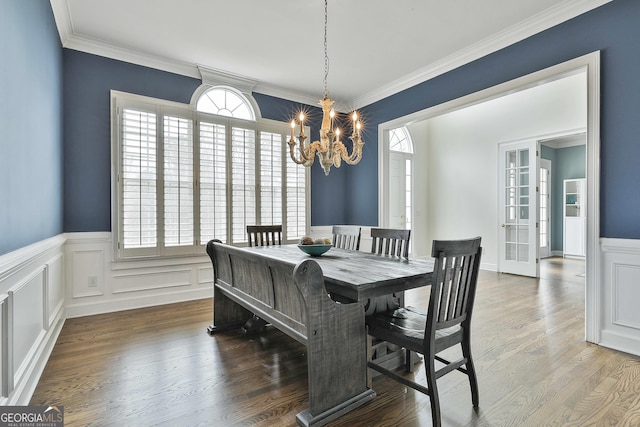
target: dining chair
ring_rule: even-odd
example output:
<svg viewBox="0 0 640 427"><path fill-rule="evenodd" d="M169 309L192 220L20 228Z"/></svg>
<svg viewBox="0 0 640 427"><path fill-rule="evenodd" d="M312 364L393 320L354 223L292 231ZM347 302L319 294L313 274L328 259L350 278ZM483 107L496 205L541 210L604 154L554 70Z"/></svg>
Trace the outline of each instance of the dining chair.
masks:
<svg viewBox="0 0 640 427"><path fill-rule="evenodd" d="M282 225L247 225L246 227L248 238L248 247L259 246L270 246L281 245L282 235ZM264 329L267 324L265 320L254 314L251 318L247 320L241 328L242 332L246 334L258 332Z"/></svg>
<svg viewBox="0 0 640 427"><path fill-rule="evenodd" d="M418 309L412 307L400 308L367 316L366 321L369 336L392 343L404 348L407 356L413 351L423 355L425 368L427 387L389 370L370 360L367 366L429 396L431 405L433 426L441 426L441 416L436 379L456 370L466 374L469 380L473 407L477 410L479 403L478 384L471 351L470 338L470 324L475 295L482 249L481 237L465 240L433 241L432 255L435 259L434 269L430 282L430 298L426 314ZM441 351L460 344L462 356L457 361L449 361L438 355ZM436 370L435 361L445 365ZM409 361L407 357L405 370L409 371Z"/></svg>
<svg viewBox="0 0 640 427"><path fill-rule="evenodd" d="M332 243L334 247L343 249L354 250L359 250L361 235L361 226L343 225L334 225L332 228Z"/></svg>
<svg viewBox="0 0 640 427"><path fill-rule="evenodd" d="M255 246L270 246L281 245L282 235L282 225L247 225L246 229L248 237L248 246L252 247Z"/></svg>
<svg viewBox="0 0 640 427"><path fill-rule="evenodd" d="M402 229L371 228L372 245L371 249L371 253L376 253L382 255L408 258L410 235L410 230Z"/></svg>

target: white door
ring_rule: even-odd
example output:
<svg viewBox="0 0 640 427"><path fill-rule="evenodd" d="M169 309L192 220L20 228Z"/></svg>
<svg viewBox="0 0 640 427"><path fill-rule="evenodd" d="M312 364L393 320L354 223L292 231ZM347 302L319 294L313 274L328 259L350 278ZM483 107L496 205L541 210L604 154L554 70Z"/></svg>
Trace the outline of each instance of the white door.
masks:
<svg viewBox="0 0 640 427"><path fill-rule="evenodd" d="M406 176L407 176L406 169L405 155L391 151L389 158L390 165L389 170L389 178L390 182L389 191L390 199L389 210L389 219L390 217L389 228L405 229L407 224L406 211L407 202L406 197L407 193Z"/></svg>
<svg viewBox="0 0 640 427"><path fill-rule="evenodd" d="M545 258L551 256L550 244L551 246L551 172L551 161L547 159L540 159L539 168L539 249L539 258Z"/></svg>
<svg viewBox="0 0 640 427"><path fill-rule="evenodd" d="M500 272L536 277L538 276L537 252L538 248L536 226L538 212L536 190L537 177L536 140L532 141L500 144L499 153L499 228L499 249L498 268Z"/></svg>

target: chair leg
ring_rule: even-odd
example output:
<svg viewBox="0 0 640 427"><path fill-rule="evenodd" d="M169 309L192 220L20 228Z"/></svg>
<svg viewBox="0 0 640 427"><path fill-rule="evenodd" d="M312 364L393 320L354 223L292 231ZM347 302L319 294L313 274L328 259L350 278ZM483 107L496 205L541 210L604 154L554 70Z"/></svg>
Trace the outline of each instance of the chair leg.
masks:
<svg viewBox="0 0 640 427"><path fill-rule="evenodd" d="M430 402L432 414L432 423L434 427L441 427L441 416L438 391L436 381L436 375L434 354L425 355L425 368L427 384L429 391Z"/></svg>
<svg viewBox="0 0 640 427"><path fill-rule="evenodd" d="M247 320L241 329L244 334L252 334L260 332L267 326L267 322L263 319L254 314L251 318Z"/></svg>
<svg viewBox="0 0 640 427"><path fill-rule="evenodd" d="M476 373L474 364L471 352L470 340L468 336L462 339L464 340L461 342L463 356L466 360L465 364L470 385L471 390L472 402L474 408L477 409L479 406L479 391Z"/></svg>

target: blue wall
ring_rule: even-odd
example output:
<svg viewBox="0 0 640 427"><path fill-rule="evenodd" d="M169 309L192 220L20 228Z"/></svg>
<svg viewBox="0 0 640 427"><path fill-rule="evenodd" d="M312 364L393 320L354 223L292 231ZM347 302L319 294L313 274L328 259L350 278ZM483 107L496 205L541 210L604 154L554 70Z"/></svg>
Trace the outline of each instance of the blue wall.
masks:
<svg viewBox="0 0 640 427"><path fill-rule="evenodd" d="M63 220L62 177L62 51L50 4L46 1L11 1L1 0L0 5L0 255L4 254L61 233Z"/></svg>
<svg viewBox="0 0 640 427"><path fill-rule="evenodd" d="M534 36L440 76L377 102L363 109L369 132L363 166L348 169L347 180L360 187L356 194L347 193L347 219L351 222L372 225L377 223L377 128L379 124L513 79L601 49L601 237L640 239L640 168L636 165L640 155L640 145L637 141L640 134L640 81L637 71L640 67L640 52L637 47L640 36L640 0L615 0L614 1Z"/></svg>

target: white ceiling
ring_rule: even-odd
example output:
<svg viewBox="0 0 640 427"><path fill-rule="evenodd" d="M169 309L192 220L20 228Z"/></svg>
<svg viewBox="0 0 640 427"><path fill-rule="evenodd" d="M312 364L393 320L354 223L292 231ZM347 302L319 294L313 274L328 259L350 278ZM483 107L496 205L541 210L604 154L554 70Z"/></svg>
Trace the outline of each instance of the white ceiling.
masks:
<svg viewBox="0 0 640 427"><path fill-rule="evenodd" d="M259 92L313 104L322 96L324 69L323 36L324 2L319 0L50 0L62 42L65 47L200 78L198 65L251 79ZM328 0L328 53L330 61L328 84L330 95L346 108L360 107L492 52L601 5L610 0Z"/></svg>

